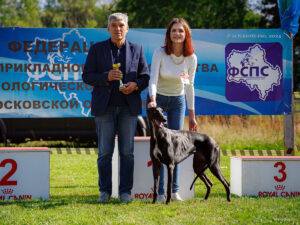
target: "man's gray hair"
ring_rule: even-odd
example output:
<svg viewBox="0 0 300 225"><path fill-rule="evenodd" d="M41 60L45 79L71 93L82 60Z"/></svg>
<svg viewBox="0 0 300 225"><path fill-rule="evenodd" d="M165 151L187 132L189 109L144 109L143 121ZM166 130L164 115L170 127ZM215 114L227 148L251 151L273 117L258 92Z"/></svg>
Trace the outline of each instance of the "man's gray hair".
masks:
<svg viewBox="0 0 300 225"><path fill-rule="evenodd" d="M111 14L108 18L108 26L109 26L112 20L122 20L128 27L128 18L127 14L123 13L115 13Z"/></svg>

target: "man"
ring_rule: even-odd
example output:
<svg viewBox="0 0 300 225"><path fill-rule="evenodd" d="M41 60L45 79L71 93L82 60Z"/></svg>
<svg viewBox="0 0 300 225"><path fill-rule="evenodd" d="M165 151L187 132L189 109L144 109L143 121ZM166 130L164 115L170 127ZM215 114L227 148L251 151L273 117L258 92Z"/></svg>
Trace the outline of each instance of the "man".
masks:
<svg viewBox="0 0 300 225"><path fill-rule="evenodd" d="M120 177L119 194L121 201L126 202L131 201L131 191L133 184L134 154L133 156L134 137L137 121L137 115L142 113L142 108L140 92L148 86L149 77L146 60L141 46L125 40L126 35L129 29L127 15L122 13L114 13L109 16L108 21L108 31L111 36L108 40L97 43L90 48L86 61L82 77L83 81L88 84L93 86L91 113L95 118L96 129L98 137L98 158L97 162L98 166L100 195L98 201L105 202L109 200L112 192L112 158L115 142L115 137L118 133L118 146L120 158ZM124 89L120 88L120 78L124 84ZM113 68L113 64L118 64L121 68Z"/></svg>

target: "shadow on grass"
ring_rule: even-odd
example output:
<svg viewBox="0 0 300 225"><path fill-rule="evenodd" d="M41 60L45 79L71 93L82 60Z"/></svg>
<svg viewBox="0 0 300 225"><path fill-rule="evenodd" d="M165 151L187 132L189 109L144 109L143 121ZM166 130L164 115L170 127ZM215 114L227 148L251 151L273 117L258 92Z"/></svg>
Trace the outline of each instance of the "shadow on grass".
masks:
<svg viewBox="0 0 300 225"><path fill-rule="evenodd" d="M50 186L50 189L54 188L52 189L65 188L96 188L97 190L98 186L94 185L96 186L87 186L73 185L66 185L64 186Z"/></svg>
<svg viewBox="0 0 300 225"><path fill-rule="evenodd" d="M227 195L224 191L224 193L216 192L218 193L213 193L211 192L208 198L209 201L210 198L221 199L225 199L223 200L227 201ZM204 193L195 193L195 198L193 199L197 200L208 201L204 199L206 192ZM233 194L231 194L231 200L236 199L242 198L240 196ZM251 196L254 198L255 198L255 196Z"/></svg>
<svg viewBox="0 0 300 225"><path fill-rule="evenodd" d="M16 205L25 208L29 208L29 209L33 208L40 209L51 209L63 206L80 204L99 205L122 205L131 204L123 202L119 199L115 198L111 198L110 201L103 203L99 203L98 200L99 195L67 195L61 196L51 195L49 199L47 200L14 200L0 201L0 206L2 207Z"/></svg>
<svg viewBox="0 0 300 225"><path fill-rule="evenodd" d="M3 206L8 206L17 205L24 208L29 208L44 209L57 208L55 207L65 206L69 204L67 201L63 200L52 200L51 198L48 200L9 200L1 202L0 201L0 206L5 207Z"/></svg>
<svg viewBox="0 0 300 225"><path fill-rule="evenodd" d="M21 207L31 209L43 209L41 210L54 209L62 206L75 205L101 205L105 206L114 205L125 205L131 203L126 203L122 202L117 198L111 198L109 202L103 203L98 203L98 199L99 195L97 194L76 194L72 191L77 188L93 188L97 189L99 187L91 185L89 186L73 185L64 185L60 186L53 186L49 189L68 189L70 190L60 194L55 191L51 194L49 200L41 200L43 199L38 200L34 199L30 200L29 199L25 200L14 200L0 201L0 207L16 205L17 207ZM217 198L226 200L226 194L224 189L224 193L217 192L213 193L213 189L208 199L213 199ZM195 200L201 202L205 202L204 197L207 190L202 190L195 193ZM152 200L150 201L138 201L146 205L152 204ZM231 195L232 199L241 198L235 195Z"/></svg>
<svg viewBox="0 0 300 225"><path fill-rule="evenodd" d="M0 207L10 206L14 205L28 209L42 209L40 210L54 209L62 206L75 205L73 206L80 205L85 205L83 204L92 205L106 206L113 205L122 205L133 204L131 203L126 203L121 201L117 198L111 198L110 201L103 203L98 203L98 195L75 195L69 194L71 195L51 195L48 200L16 200L0 201ZM195 202L204 202L209 201L215 199L222 199L227 202L226 194L218 193L211 193L208 200L204 200L204 195L196 194L194 199L189 199ZM147 205L152 205L152 200L149 201L138 201L139 203ZM231 195L232 201L235 201L235 199L240 199L241 197L235 195ZM257 197L246 197L252 199L257 199ZM136 204L137 200L132 203ZM166 204L161 204L164 205Z"/></svg>

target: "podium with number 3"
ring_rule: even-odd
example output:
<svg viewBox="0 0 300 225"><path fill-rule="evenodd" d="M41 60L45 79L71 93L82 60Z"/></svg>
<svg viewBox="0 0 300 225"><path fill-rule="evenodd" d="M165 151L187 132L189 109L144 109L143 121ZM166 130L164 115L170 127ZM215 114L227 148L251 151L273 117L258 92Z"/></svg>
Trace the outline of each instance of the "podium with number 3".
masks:
<svg viewBox="0 0 300 225"><path fill-rule="evenodd" d="M300 197L300 178L299 174L300 168L300 157L290 156L259 157L253 156L236 156L231 158L231 167L230 171L231 181L231 193L241 196L273 197Z"/></svg>

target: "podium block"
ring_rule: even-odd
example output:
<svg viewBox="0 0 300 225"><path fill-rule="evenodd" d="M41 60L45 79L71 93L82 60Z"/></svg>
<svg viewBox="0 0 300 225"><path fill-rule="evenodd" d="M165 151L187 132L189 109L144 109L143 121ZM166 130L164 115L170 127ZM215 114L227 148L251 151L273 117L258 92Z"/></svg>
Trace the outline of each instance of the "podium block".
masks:
<svg viewBox="0 0 300 225"><path fill-rule="evenodd" d="M152 168L152 164L150 156L150 137L135 137L134 144L134 183L132 191L132 198L142 200L151 200L153 197L153 184L154 184ZM179 192L180 196L184 199L194 198L194 185L191 191L189 188L194 178L193 163L193 156L191 156L178 165L180 166L179 173ZM116 142L115 153L114 151L112 166L113 164L112 173L113 173L112 178L113 185L112 196L114 197L118 197L118 193L119 181L118 176L119 168L117 148L117 144ZM165 195L167 192L167 179L168 175L167 171L166 166L164 166L165 172L165 179L164 183Z"/></svg>
<svg viewBox="0 0 300 225"><path fill-rule="evenodd" d="M257 156L235 156L231 158L231 166L230 171L231 183L231 193L240 196L274 197L296 197L300 196L300 178L299 174L300 168L300 157L290 156L275 156L271 157Z"/></svg>
<svg viewBox="0 0 300 225"><path fill-rule="evenodd" d="M50 156L49 158L50 149L42 147L38 148L29 147L27 148L0 148L0 200L11 200L34 199L49 199L49 186L50 172L49 174L50 166Z"/></svg>

